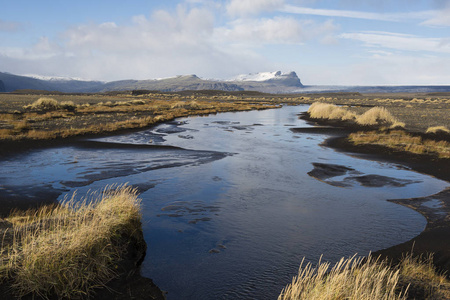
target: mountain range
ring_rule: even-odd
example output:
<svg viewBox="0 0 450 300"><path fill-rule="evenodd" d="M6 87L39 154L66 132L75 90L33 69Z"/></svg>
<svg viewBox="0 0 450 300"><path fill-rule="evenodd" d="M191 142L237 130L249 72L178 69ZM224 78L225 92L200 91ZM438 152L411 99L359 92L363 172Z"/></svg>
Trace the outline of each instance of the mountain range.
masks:
<svg viewBox="0 0 450 300"><path fill-rule="evenodd" d="M0 72L0 92L12 92L18 90L30 89L35 90L56 91L70 93L90 93L114 91L141 90L155 90L167 92L173 91L194 90L252 91L272 93L286 93L297 92L303 88L301 81L295 72L284 73L278 71L276 72L266 72L244 75L240 75L233 79L227 80L202 79L195 75L184 75L168 78L160 79L138 80L126 80L106 82L98 81L90 81L78 79L56 77L30 76L23 76Z"/></svg>

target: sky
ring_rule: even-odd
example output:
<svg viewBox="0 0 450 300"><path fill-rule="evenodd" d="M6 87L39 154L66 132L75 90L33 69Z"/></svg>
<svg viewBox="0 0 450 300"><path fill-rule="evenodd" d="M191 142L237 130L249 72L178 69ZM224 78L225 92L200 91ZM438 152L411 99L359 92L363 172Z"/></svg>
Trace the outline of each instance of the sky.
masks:
<svg viewBox="0 0 450 300"><path fill-rule="evenodd" d="M230 79L241 74L273 71L296 72L304 85L450 85L450 0L224 0L220 1L200 0L119 0L39 0L2 1L0 12L0 72L57 76L107 81L127 79L151 79L193 74L206 79Z"/></svg>

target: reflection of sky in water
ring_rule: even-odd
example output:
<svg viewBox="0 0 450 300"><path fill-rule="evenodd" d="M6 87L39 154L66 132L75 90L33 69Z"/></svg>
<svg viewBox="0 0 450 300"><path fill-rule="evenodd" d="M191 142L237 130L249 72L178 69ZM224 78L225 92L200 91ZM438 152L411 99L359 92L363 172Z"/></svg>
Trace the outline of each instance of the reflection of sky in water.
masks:
<svg viewBox="0 0 450 300"><path fill-rule="evenodd" d="M302 256L315 263L322 253L325 259L333 260L356 253L364 254L408 240L418 234L425 226L424 218L410 209L385 201L387 199L426 196L442 190L447 184L433 178L399 168L395 165L358 159L317 145L324 139L323 135L290 132L291 127L308 127L306 123L298 119L297 113L307 107L287 107L277 110L219 114L214 116L185 118L180 124L173 122L153 129L120 136L96 139L108 143L82 147L72 147L43 150L8 161L0 162L2 170L1 183L5 185L38 184L51 184L56 188L83 191L101 188L107 184L128 182L142 188L144 232L149 248L141 271L164 290L169 291L168 299L230 299L254 297L260 299L273 299L297 271ZM366 187L356 184L346 188L339 188L317 180L306 174L313 169L313 162L348 166L365 175L373 174L420 182L400 187ZM114 143L141 145L169 145L197 151L170 148L115 147ZM224 156L212 151L234 153L230 156ZM20 170L27 169L26 177ZM332 179L344 180L345 176Z"/></svg>

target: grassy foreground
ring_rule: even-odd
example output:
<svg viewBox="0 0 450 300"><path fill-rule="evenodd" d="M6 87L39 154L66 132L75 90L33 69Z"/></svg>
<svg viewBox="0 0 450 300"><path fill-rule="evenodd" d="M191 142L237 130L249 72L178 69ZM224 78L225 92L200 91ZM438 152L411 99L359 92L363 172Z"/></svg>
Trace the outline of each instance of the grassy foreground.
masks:
<svg viewBox="0 0 450 300"><path fill-rule="evenodd" d="M13 214L5 220L13 226L3 234L0 261L0 279L11 287L13 293L19 297L29 294L46 298L54 294L59 298L81 298L89 296L95 287L102 287L110 280L117 276L117 265L125 253L129 242L133 238L141 240L140 201L135 190L128 186L109 186L99 193L92 193L79 200L75 200L75 195L58 206L45 207L35 210Z"/></svg>
<svg viewBox="0 0 450 300"><path fill-rule="evenodd" d="M414 258L408 254L397 267L390 267L386 261L381 261L370 256L366 258L358 258L354 256L347 259L343 258L330 269L330 263L321 263L315 268L309 263L304 266L302 261L298 276L294 277L291 284L287 285L279 295L278 300L338 300L342 299L355 300L395 300L418 299L450 299L450 283L447 278L439 274L434 270L431 258L426 259Z"/></svg>

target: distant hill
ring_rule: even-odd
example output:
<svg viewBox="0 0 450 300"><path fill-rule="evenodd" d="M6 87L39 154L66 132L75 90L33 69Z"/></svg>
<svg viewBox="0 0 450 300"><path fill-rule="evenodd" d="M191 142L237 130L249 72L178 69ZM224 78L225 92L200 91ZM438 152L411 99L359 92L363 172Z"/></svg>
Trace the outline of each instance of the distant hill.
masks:
<svg viewBox="0 0 450 300"><path fill-rule="evenodd" d="M69 78L37 76L22 76L0 72L0 92L11 92L16 91L25 92L29 90L71 93L85 93L135 91L152 91L173 92L206 90L211 91L239 92L246 91L268 93L323 93L346 92L375 93L450 93L450 85L444 86L316 86L304 86L295 72L284 73L277 71L240 75L230 80L202 79L195 75L184 75L161 79L137 80L124 80L107 82L97 81L91 81Z"/></svg>
<svg viewBox="0 0 450 300"><path fill-rule="evenodd" d="M0 91L9 92L28 89L65 92L71 93L86 92L98 92L140 90L174 91L195 90L211 90L234 91L256 91L270 93L284 93L295 92L303 88L303 85L295 72L285 73L278 71L244 75L240 75L236 79L224 81L220 80L210 80L202 79L194 75L185 75L162 79L138 80L125 80L108 82L94 81L87 81L75 79L21 76L8 73L0 73L0 82L3 82L3 89L0 83Z"/></svg>

